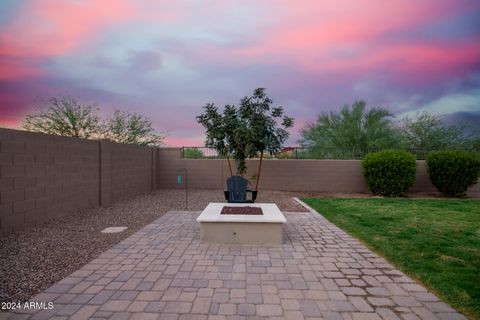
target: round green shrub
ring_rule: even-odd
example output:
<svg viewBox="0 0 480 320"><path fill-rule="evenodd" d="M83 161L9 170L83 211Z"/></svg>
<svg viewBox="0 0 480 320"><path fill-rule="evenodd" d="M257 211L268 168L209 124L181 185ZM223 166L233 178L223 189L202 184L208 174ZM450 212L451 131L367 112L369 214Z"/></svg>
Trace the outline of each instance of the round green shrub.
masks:
<svg viewBox="0 0 480 320"><path fill-rule="evenodd" d="M453 150L448 150L444 151L440 151L430 152L427 156L426 162L427 166L427 171L431 182L439 191L448 196L457 197L464 196L469 187L470 187L477 183L480 175L480 158L477 152L472 152Z"/></svg>
<svg viewBox="0 0 480 320"><path fill-rule="evenodd" d="M413 184L416 178L416 159L414 155L402 150L385 150L378 152L370 153L366 155L362 162L363 174L372 193L379 195L390 196L400 196L408 190Z"/></svg>

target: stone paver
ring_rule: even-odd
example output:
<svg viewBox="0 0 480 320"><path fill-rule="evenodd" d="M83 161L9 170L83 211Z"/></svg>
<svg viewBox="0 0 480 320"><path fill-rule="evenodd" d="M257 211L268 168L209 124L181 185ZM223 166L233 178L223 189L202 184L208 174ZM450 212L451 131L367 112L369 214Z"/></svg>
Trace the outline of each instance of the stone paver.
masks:
<svg viewBox="0 0 480 320"><path fill-rule="evenodd" d="M354 239L319 215L312 213L286 213L287 223L284 228L284 240L281 246L253 246L205 244L199 242L199 226L195 221L199 214L194 212L170 212L104 253L68 277L60 281L32 299L39 302L53 302L53 309L35 310L16 309L13 313L1 313L0 319L91 319L285 319L449 319L465 319L463 316Z"/></svg>

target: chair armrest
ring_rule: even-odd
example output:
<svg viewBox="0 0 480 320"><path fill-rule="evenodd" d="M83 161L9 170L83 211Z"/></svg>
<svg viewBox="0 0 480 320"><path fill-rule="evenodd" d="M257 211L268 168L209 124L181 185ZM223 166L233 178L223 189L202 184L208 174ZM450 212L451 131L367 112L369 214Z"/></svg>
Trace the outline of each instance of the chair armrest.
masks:
<svg viewBox="0 0 480 320"><path fill-rule="evenodd" d="M252 193L252 200L254 201L256 200L258 191L256 190L252 190L248 189L245 191Z"/></svg>

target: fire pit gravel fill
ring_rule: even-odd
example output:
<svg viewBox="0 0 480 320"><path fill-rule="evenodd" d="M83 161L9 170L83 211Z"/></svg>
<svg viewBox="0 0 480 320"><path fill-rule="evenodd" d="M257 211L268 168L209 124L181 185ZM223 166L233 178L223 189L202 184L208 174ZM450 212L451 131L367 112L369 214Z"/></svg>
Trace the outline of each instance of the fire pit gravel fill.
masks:
<svg viewBox="0 0 480 320"><path fill-rule="evenodd" d="M244 206L240 207L236 206L224 206L220 214L224 215L228 214L229 215L263 215L263 211L260 207Z"/></svg>

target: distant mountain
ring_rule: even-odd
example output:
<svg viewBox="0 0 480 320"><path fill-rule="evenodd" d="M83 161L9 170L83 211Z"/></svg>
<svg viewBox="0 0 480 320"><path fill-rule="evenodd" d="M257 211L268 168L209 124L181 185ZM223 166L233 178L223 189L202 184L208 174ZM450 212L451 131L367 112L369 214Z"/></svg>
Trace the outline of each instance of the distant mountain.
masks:
<svg viewBox="0 0 480 320"><path fill-rule="evenodd" d="M476 131L480 131L480 109L479 112L474 113L472 112L457 112L445 115L444 117L444 121L448 124L452 125L453 124L464 124L468 125L467 132Z"/></svg>

